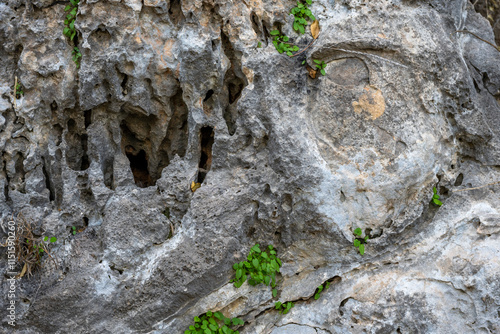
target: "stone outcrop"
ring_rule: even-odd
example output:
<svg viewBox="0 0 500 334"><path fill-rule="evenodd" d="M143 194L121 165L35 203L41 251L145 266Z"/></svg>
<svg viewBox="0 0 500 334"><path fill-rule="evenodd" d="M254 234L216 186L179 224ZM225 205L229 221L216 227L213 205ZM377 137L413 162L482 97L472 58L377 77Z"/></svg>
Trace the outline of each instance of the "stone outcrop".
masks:
<svg viewBox="0 0 500 334"><path fill-rule="evenodd" d="M49 0L11 0L0 3L0 205L3 223L19 214L32 222L37 236L57 236L57 242L49 246L56 263L45 257L43 268L18 280L15 332L26 333L184 333L195 317L210 310L245 320L241 334L412 333L500 333L500 51L474 36L495 43L492 25L466 0L314 0L310 7L322 27L318 39L302 54L289 58L275 50L269 32L277 28L303 49L313 41L309 33L297 35L292 27L294 1L164 0L83 1L79 4L74 43L63 35L66 2ZM243 260L254 243L275 245L283 262L276 299L268 287L244 285L237 289L228 281L234 277L233 263ZM357 226L370 235L363 257L352 244ZM312 79L302 61L312 67L315 58L327 62L326 75ZM286 316L272 309L276 300L296 302ZM328 281L331 285L317 301L313 297L317 286ZM75 45L83 55L78 69L70 57ZM1 247L0 271L7 272L7 250ZM431 203L435 186L444 205L439 207ZM12 331L2 310L2 329ZM25 93L14 93L15 76ZM5 310L9 299L1 296L0 309ZM192 182L202 185L193 193Z"/></svg>

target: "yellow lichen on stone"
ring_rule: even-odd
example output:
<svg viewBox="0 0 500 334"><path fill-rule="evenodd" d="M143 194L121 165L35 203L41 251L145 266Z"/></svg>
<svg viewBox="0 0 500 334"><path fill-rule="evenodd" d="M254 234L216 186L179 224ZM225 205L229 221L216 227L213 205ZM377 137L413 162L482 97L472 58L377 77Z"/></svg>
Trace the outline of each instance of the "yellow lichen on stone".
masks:
<svg viewBox="0 0 500 334"><path fill-rule="evenodd" d="M355 112L358 113L367 112L372 120L374 120L381 116L384 112L386 107L384 98L381 91L377 88L373 86L365 86L363 94L359 97L359 101L352 102L353 107Z"/></svg>

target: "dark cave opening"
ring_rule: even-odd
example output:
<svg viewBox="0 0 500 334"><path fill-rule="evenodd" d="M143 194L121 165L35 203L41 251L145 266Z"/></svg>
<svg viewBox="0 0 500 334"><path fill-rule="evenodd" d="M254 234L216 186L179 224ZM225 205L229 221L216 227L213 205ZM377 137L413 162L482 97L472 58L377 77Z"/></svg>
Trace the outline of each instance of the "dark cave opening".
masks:
<svg viewBox="0 0 500 334"><path fill-rule="evenodd" d="M134 177L134 181L138 187L144 188L152 185L152 181L148 169L148 165L147 156L145 151L141 149L137 153L134 147L128 145L125 149L126 155L130 162L130 166Z"/></svg>

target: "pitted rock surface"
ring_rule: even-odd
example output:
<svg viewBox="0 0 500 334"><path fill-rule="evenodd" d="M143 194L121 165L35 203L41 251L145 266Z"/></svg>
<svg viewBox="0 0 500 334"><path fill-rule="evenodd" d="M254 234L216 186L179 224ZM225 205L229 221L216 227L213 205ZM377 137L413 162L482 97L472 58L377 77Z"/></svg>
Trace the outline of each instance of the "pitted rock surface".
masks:
<svg viewBox="0 0 500 334"><path fill-rule="evenodd" d="M500 51L464 30L495 44L497 12L488 21L482 4L461 0L314 0L310 7L322 27L317 41L295 58L277 53L269 31L279 29L301 47L313 41L309 33L298 36L292 28L293 17L288 14L295 1L166 0L80 1L76 23L77 36L73 44L63 34L66 2L7 0L0 4L0 203L3 232L10 217L21 215L32 222L37 235L58 236L51 250L57 264L47 261L41 270L18 280L16 327L12 328L2 310L2 330L6 333L184 333L195 317L211 310L245 320L241 334L426 333L500 333ZM255 243L275 245L283 262L275 299L268 287L244 285L237 290L229 281L235 275L231 265L244 259ZM312 80L302 62L312 65L315 58L327 63L325 75ZM370 234L363 257L352 244L357 226ZM296 302L289 313L281 316L273 307L276 300ZM328 280L332 284L316 301L313 296L317 287ZM83 55L77 69L70 56L75 45ZM1 248L0 271L7 272L7 249ZM16 76L25 93L17 98L13 91ZM430 203L435 186L444 205ZM5 310L9 299L1 297L0 309ZM192 182L202 185L193 193Z"/></svg>

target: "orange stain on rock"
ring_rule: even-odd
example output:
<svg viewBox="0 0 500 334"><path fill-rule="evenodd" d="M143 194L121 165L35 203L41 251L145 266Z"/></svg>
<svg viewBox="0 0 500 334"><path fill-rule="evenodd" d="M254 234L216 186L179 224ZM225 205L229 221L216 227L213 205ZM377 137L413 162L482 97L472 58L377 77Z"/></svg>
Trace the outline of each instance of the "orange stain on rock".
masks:
<svg viewBox="0 0 500 334"><path fill-rule="evenodd" d="M353 107L355 112L360 114L360 113L364 112L368 113L371 120L374 120L383 115L386 107L385 100L382 94L381 90L374 86L365 86L365 92L359 97L359 101L352 102Z"/></svg>

